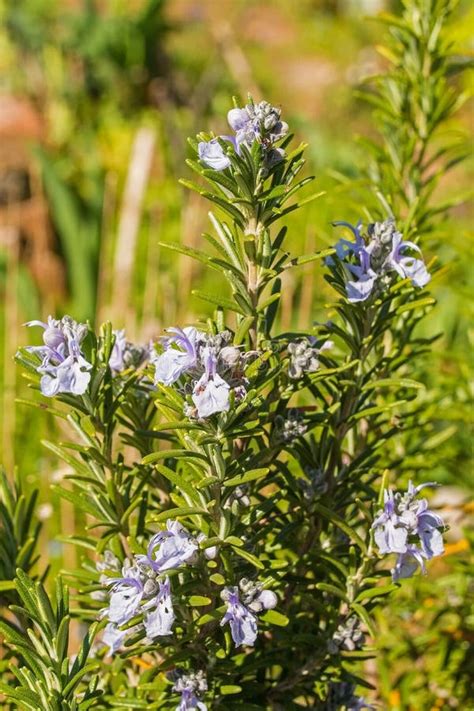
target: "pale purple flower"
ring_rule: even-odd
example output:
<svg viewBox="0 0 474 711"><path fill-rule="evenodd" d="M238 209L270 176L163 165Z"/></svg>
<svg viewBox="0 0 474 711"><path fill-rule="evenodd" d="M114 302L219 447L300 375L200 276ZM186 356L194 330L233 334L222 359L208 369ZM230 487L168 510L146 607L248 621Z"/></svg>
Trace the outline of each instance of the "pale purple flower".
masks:
<svg viewBox="0 0 474 711"><path fill-rule="evenodd" d="M260 612L266 610L274 609L278 603L278 599L276 595L273 591L265 589L258 593L251 603L249 604L249 608L254 612Z"/></svg>
<svg viewBox="0 0 474 711"><path fill-rule="evenodd" d="M334 226L344 226L351 230L355 238L354 242L344 239L339 240L335 247L337 256L342 263L348 275L346 286L348 300L353 303L366 301L369 297L390 283L390 276L394 271L403 278L409 278L414 286L423 287L429 282L430 276L422 259L405 254L408 249L421 256L421 252L418 246L412 242L404 241L401 233L397 231L393 218L382 222L376 222L368 226L366 240L361 233L362 222L354 226L346 222L333 222ZM325 262L330 266L334 265L334 260L330 258Z"/></svg>
<svg viewBox="0 0 474 711"><path fill-rule="evenodd" d="M109 602L109 606L105 612L110 622L120 625L127 622L138 613L144 594L144 586L141 577L140 570L136 567L129 567L122 570L123 577L111 580L112 586Z"/></svg>
<svg viewBox="0 0 474 711"><path fill-rule="evenodd" d="M406 494L385 490L384 495L384 508L373 521L374 539L381 554L398 553L397 564L392 572L394 580L405 577L410 577L419 565L425 573L424 561L440 555L444 552L444 545L440 529L444 526L443 520L438 514L428 509L428 500L416 498L420 491L427 486L437 486L431 482L415 487L410 481Z"/></svg>
<svg viewBox="0 0 474 711"><path fill-rule="evenodd" d="M51 397L61 393L68 393L80 395L85 393L90 382L92 365L86 360L80 346L87 333L87 325L79 324L67 316L58 321L49 316L47 323L39 321L30 321L27 326L40 326L44 329L43 338L44 346L28 347L28 351L36 353L42 358L42 362L37 368L37 372L42 374L40 385L41 392L46 396Z"/></svg>
<svg viewBox="0 0 474 711"><path fill-rule="evenodd" d="M251 121L250 117L248 113L245 108L234 108L228 111L227 118L228 122L230 126L235 133L246 130L249 125Z"/></svg>
<svg viewBox="0 0 474 711"><path fill-rule="evenodd" d="M125 329L112 331L115 337L114 345L109 360L109 366L115 375L130 368L138 369L150 356L150 351L149 347L137 345L127 340L125 334Z"/></svg>
<svg viewBox="0 0 474 711"><path fill-rule="evenodd" d="M246 645L253 646L257 637L257 618L240 602L238 588L234 587L232 588L225 588L223 592L226 596L227 610L221 621L221 626L227 623L230 624L232 638L236 646Z"/></svg>
<svg viewBox="0 0 474 711"><path fill-rule="evenodd" d="M307 338L289 343L287 349L290 356L289 362L288 373L289 377L293 379L299 379L306 373L316 372L320 366L319 356L321 352L331 349L334 345L332 341L326 341L318 348L314 347L314 343L315 339L311 338Z"/></svg>
<svg viewBox="0 0 474 711"><path fill-rule="evenodd" d="M165 385L170 385L177 381L181 375L189 371L197 365L197 346L199 341L203 338L204 334L193 327L187 327L183 329L177 328L169 328L168 332L174 334L164 340L165 350L161 355L152 354L152 361L155 366L155 383L162 383Z"/></svg>
<svg viewBox="0 0 474 711"><path fill-rule="evenodd" d="M348 300L352 303L362 302L368 299L371 295L377 279L377 274L371 269L364 270L364 268L353 265L347 265L350 271L353 275L357 276L357 280L349 280L346 285Z"/></svg>
<svg viewBox="0 0 474 711"><path fill-rule="evenodd" d="M281 121L281 110L265 101L257 103L251 102L244 108L250 119L249 125L241 128L236 136L239 141L239 133L249 134L249 138L246 137L243 139L250 143L253 142L252 133L263 142L269 141L271 144L288 133L288 126L285 122Z"/></svg>
<svg viewBox="0 0 474 711"><path fill-rule="evenodd" d="M114 330L113 333L115 337L115 340L109 360L110 369L116 372L120 372L125 369L124 356L127 346L127 342L124 329L119 330Z"/></svg>
<svg viewBox="0 0 474 711"><path fill-rule="evenodd" d="M414 286L422 288L429 282L431 278L423 260L409 255L404 255L404 250L411 250L421 255L421 250L415 243L408 241L403 241L402 233L396 233L393 239L392 250L389 256L388 263L402 278L409 278Z"/></svg>
<svg viewBox="0 0 474 711"><path fill-rule="evenodd" d="M109 648L108 655L112 656L112 655L122 647L125 640L127 636L128 631L123 631L116 625L110 622L105 628L102 637L102 642Z"/></svg>
<svg viewBox="0 0 474 711"><path fill-rule="evenodd" d="M242 578L239 583L239 587L242 603L253 613L259 613L265 610L273 609L277 605L278 599L275 593L270 590L264 589L262 584L246 578ZM224 600L227 597L224 593Z"/></svg>
<svg viewBox="0 0 474 711"><path fill-rule="evenodd" d="M171 634L172 628L175 618L171 596L170 581L167 576L163 582L159 581L159 590L156 599L153 603L154 609L145 616L144 623L146 634L149 639L153 639L159 636L165 636Z"/></svg>
<svg viewBox="0 0 474 711"><path fill-rule="evenodd" d="M375 711L375 707L367 703L363 697L357 696L355 694L355 684L347 682L332 682L329 689L329 695L327 701L327 710L331 709L331 711L343 707L348 711L361 711L364 709L368 711Z"/></svg>
<svg viewBox="0 0 474 711"><path fill-rule="evenodd" d="M240 154L242 143L251 146L256 139L264 146L266 165L267 170L284 157L284 150L273 148L273 144L285 135L288 130L288 125L280 119L281 111L267 102L263 101L254 105L253 101L242 108L234 108L229 111L227 117L229 124L236 136L223 135L208 141L201 141L198 145L198 155L200 160L212 169L220 171L229 167L231 162L220 142L224 140L232 143L236 153Z"/></svg>
<svg viewBox="0 0 474 711"><path fill-rule="evenodd" d="M213 560L217 557L218 553L218 549L216 545L204 548L204 556L209 560ZM199 533L196 540L200 543L202 543L207 540L208 536L203 533Z"/></svg>
<svg viewBox="0 0 474 711"><path fill-rule="evenodd" d="M135 557L140 565L149 567L156 572L160 573L168 570L177 568L184 564L194 562L199 547L197 542L178 521L169 519L166 524L167 528L153 536L148 546L147 554Z"/></svg>
<svg viewBox="0 0 474 711"><path fill-rule="evenodd" d="M357 616L352 615L338 626L327 646L328 650L330 654L338 654L341 650L354 651L363 647L365 642L365 636L362 631L360 621Z"/></svg>
<svg viewBox="0 0 474 711"><path fill-rule="evenodd" d="M417 533L419 537L422 549L425 555L429 559L444 554L444 546L442 534L439 529L444 526L444 521L439 515L428 509L428 503L426 499L422 499L419 503L417 513Z"/></svg>
<svg viewBox="0 0 474 711"><path fill-rule="evenodd" d="M176 711L207 711L207 705L201 702L193 691L185 689L182 693L181 699L179 704L176 708Z"/></svg>
<svg viewBox="0 0 474 711"><path fill-rule="evenodd" d="M201 141L198 145L198 151L199 159L212 169L219 171L224 170L230 166L231 162L229 158L226 154L218 139L214 138L209 141ZM222 136L221 139L226 138Z"/></svg>
<svg viewBox="0 0 474 711"><path fill-rule="evenodd" d="M393 582L396 582L400 579L411 578L419 566L423 574L426 574L426 569L424 561L427 558L423 551L413 544L407 544L406 551L398 555L395 567L391 570Z"/></svg>
<svg viewBox="0 0 474 711"><path fill-rule="evenodd" d="M180 704L176 707L176 711L207 711L207 706L199 699L208 690L207 682L203 671L191 672L185 673L181 670L177 670L178 678L173 687L173 691L181 694Z"/></svg>
<svg viewBox="0 0 474 711"><path fill-rule="evenodd" d="M355 242L350 241L342 238L336 243L335 247L337 256L342 260L353 254L357 256L363 251L365 251L366 247L365 241L360 232L363 223L360 220L355 227L346 221L336 221L331 224L334 226L344 226L351 230L355 238Z"/></svg>
<svg viewBox="0 0 474 711"><path fill-rule="evenodd" d="M378 277L376 273L371 267L371 262L370 253L362 236L360 230L362 223L360 222L355 226L343 221L338 221L333 223L334 226L344 226L350 229L353 233L355 237L355 243L345 239L340 239L336 245L336 253L341 261L342 259L350 277L356 277L356 279L349 278L346 285L348 300L352 303L364 301L370 297ZM350 261L344 261L344 260L352 258L356 260L355 264Z"/></svg>
<svg viewBox="0 0 474 711"><path fill-rule="evenodd" d="M217 359L211 348L206 348L203 354L205 368L205 372L197 382L194 388L192 398L197 410L198 417L204 418L216 413L229 410L230 402L229 397L230 391L230 387L226 381L216 372L217 363Z"/></svg>
<svg viewBox="0 0 474 711"><path fill-rule="evenodd" d="M389 490L385 490L384 495L384 508L374 521L372 527L375 531L374 538L381 554L385 554L395 552L402 553L406 551L408 534L409 529L404 526L400 521L400 517L396 511L396 504L393 492Z"/></svg>

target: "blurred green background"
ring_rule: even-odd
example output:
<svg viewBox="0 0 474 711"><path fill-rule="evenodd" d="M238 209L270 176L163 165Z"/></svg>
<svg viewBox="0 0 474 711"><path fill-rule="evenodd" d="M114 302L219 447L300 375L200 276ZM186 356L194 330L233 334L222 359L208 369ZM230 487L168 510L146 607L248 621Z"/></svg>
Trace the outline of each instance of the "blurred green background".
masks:
<svg viewBox="0 0 474 711"><path fill-rule="evenodd" d="M336 241L331 219L356 221L362 214L355 190L340 179L342 174L358 182L365 157L356 137L375 134L370 109L354 91L373 74L384 70L384 59L377 49L385 30L375 19L380 10L400 11L398 1L379 0L0 0L0 291L2 307L0 311L0 459L11 472L16 465L28 481L40 486L45 558L56 568L75 565L75 553L54 541L55 535L74 531L74 517L68 505L51 499L48 485L68 473L40 443L41 439L62 436L49 416L16 401L32 398L11 360L18 345L28 343L32 336L20 325L30 319L67 312L76 318L97 323L110 318L115 328L126 327L128 337L144 342L159 335L164 327L191 322L209 308L189 293L196 283L215 293L226 286L191 260L159 248L159 240L197 246L208 225L206 201L179 186L178 177L188 177L186 136L205 130L223 131L232 96L264 98L278 105L298 139L308 142L308 172L314 173L325 195L289 218L289 247L296 254L324 248ZM467 649L474 638L468 607L473 591L466 574L470 559L469 498L473 483L471 385L472 335L472 212L465 202L422 245L426 258L438 258L444 267L430 285L439 304L423 325L427 334L443 333L417 375L430 389L428 406L433 420L431 458L411 463L424 479L441 481L447 487L436 495L451 525L447 555L431 566L429 579L409 582L381 616L380 657L365 669L366 678L379 689L374 697L384 709L457 709L456 682L460 667L474 662ZM280 327L306 328L331 316L325 305L333 298L318 267L309 266L285 277ZM460 53L468 50L474 18L474 4L462 2L449 32ZM445 198L466 192L474 171L471 159L448 176L440 188ZM473 116L468 105L445 130L465 142Z"/></svg>

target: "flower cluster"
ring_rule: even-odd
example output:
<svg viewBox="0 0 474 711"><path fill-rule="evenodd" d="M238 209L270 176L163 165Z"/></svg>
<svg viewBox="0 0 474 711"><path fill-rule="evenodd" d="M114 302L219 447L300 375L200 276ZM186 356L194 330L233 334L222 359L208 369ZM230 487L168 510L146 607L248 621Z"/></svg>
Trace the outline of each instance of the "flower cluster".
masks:
<svg viewBox="0 0 474 711"><path fill-rule="evenodd" d="M191 377L191 399L194 404L187 409L187 414L192 417L205 418L215 413L226 411L230 408L230 395L232 391L237 399L242 399L246 393L242 367L252 354L242 354L238 348L230 345L231 333L226 331L213 336L208 335L192 327L167 329L171 335L163 340L164 350L160 355L153 353L151 360L155 367L155 384L160 383L168 386L176 383L184 374ZM189 380L186 384L189 389Z"/></svg>
<svg viewBox="0 0 474 711"><path fill-rule="evenodd" d="M328 489L328 478L326 473L322 468L312 467L308 467L304 469L307 478L298 477L297 482L301 489L305 498L309 501L312 501L315 497L325 493Z"/></svg>
<svg viewBox="0 0 474 711"><path fill-rule="evenodd" d="M315 347L316 340L313 336L288 343L288 351L290 358L288 373L291 379L301 379L305 373L310 373L315 372L320 368L319 354L330 349L334 346L332 341L325 341L319 348Z"/></svg>
<svg viewBox="0 0 474 711"><path fill-rule="evenodd" d="M171 596L170 582L168 577L162 577L165 572L196 561L199 544L178 521L167 520L166 529L155 534L150 541L145 555L136 555L132 564L127 560L122 570L122 578L100 578L111 586L108 606L103 613L109 620L103 640L109 646L111 654L119 649L130 632L138 629L140 625L124 630L120 628L131 621L136 615L144 613L143 624L146 636L150 639L171 634L172 628L175 618Z"/></svg>
<svg viewBox="0 0 474 711"><path fill-rule="evenodd" d="M296 408L291 408L286 411L285 416L281 415L277 415L275 418L275 437L276 441L289 443L298 437L303 436L306 432L308 428L303 419L301 412Z"/></svg>
<svg viewBox="0 0 474 711"><path fill-rule="evenodd" d="M426 573L424 561L440 555L444 552L444 548L441 530L444 526L443 519L436 513L428 509L428 503L425 498L417 499L417 495L424 487L437 485L433 483L426 483L416 487L410 482L406 493L395 492L385 489L384 496L384 508L378 514L372 525L374 532L374 538L381 554L397 553L398 557L392 575L394 581L403 578L411 577L419 565L423 573Z"/></svg>
<svg viewBox="0 0 474 711"><path fill-rule="evenodd" d="M366 239L361 234L361 223L355 226L345 222L334 222L334 226L347 226L354 234L355 242L344 239L339 240L335 247L337 256L344 266L347 276L346 289L348 300L353 303L365 301L373 294L380 293L390 282L394 272L404 279L408 278L415 287L424 287L431 279L421 255L421 251L417 245L409 241L404 241L401 233L397 231L394 221L390 219L383 222L368 225ZM333 264L331 257L327 264Z"/></svg>
<svg viewBox="0 0 474 711"><path fill-rule="evenodd" d="M64 316L60 321L49 316L46 323L38 320L27 322L27 326L40 326L44 329L43 338L44 345L26 347L29 352L37 353L43 359L36 371L41 374L40 389L44 396L52 397L60 393L70 393L76 395L83 395L87 389L91 376L92 364L87 361L81 348L81 344L88 332L88 325L78 323L68 316Z"/></svg>
<svg viewBox="0 0 474 711"><path fill-rule="evenodd" d="M137 369L149 358L149 349L135 344L127 340L124 329L113 331L115 339L113 348L109 360L109 366L114 373L120 373L130 368Z"/></svg>
<svg viewBox="0 0 474 711"><path fill-rule="evenodd" d="M177 521L168 519L165 530L157 532L150 540L146 554L136 555L133 561L126 560L121 577L109 577L103 573L107 564L115 571L117 567L117 559L111 555L97 567L102 573L100 581L110 588L108 604L102 614L109 622L104 631L103 640L112 655L122 646L128 636L143 627L147 638L151 640L171 634L175 618L169 577L163 575L168 571L190 564L196 563L198 559L199 541L205 538L202 534L196 539ZM242 578L238 587L225 587L220 596L228 606L220 625L229 622L233 639L237 646L242 644L253 645L257 636L257 613L274 608L278 602L274 592L263 589L262 584ZM207 558L213 558L218 554L214 546L205 549L204 554ZM143 621L123 630L137 615L143 615Z"/></svg>
<svg viewBox="0 0 474 711"><path fill-rule="evenodd" d="M206 691L208 687L205 675L202 670L187 673L182 670L177 670L172 673L175 680L173 691L181 694L181 700L179 705L175 711L207 711L207 706L199 700Z"/></svg>
<svg viewBox="0 0 474 711"><path fill-rule="evenodd" d="M323 707L324 711L340 711L343 709L346 711L375 711L375 707L367 703L363 697L355 695L355 684L348 682L332 682L329 690L329 694Z"/></svg>
<svg viewBox="0 0 474 711"><path fill-rule="evenodd" d="M361 629L360 619L353 615L348 618L344 623L340 624L333 635L332 639L328 643L328 651L332 654L337 654L340 650L353 651L362 648L365 642L365 636Z"/></svg>
<svg viewBox="0 0 474 711"><path fill-rule="evenodd" d="M285 136L288 131L288 125L280 119L281 110L265 101L257 103L250 102L243 108L235 108L229 111L227 116L230 127L235 132L234 136L224 135L209 141L201 141L198 145L198 154L201 161L214 170L224 170L230 166L231 162L222 145L223 141L229 142L233 147L236 153L240 154L242 144L250 146L256 141L262 144L266 152L265 156L267 164L272 164L283 158L284 152L280 149L273 149L274 143Z"/></svg>
<svg viewBox="0 0 474 711"><path fill-rule="evenodd" d="M264 590L261 584L242 578L238 586L227 587L222 591L221 596L227 606L227 610L222 620L221 625L229 623L233 640L236 646L245 645L253 646L257 637L258 630L256 614L266 610L273 609L278 602L275 593L269 590Z"/></svg>

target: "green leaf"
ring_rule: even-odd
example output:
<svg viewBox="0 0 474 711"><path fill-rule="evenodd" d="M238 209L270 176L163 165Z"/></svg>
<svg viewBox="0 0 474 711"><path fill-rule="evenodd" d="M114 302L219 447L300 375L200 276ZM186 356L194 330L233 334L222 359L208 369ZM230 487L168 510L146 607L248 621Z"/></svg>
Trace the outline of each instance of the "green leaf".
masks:
<svg viewBox="0 0 474 711"><path fill-rule="evenodd" d="M315 587L319 590L332 594L344 601L348 603L348 599L346 593L342 590L334 585L327 583L321 582L317 583Z"/></svg>
<svg viewBox="0 0 474 711"><path fill-rule="evenodd" d="M375 380L367 383L362 387L362 391L366 391L382 387L409 388L419 389L423 389L426 387L423 384L411 379L405 378L395 379L397 378L384 378L386 379Z"/></svg>
<svg viewBox="0 0 474 711"><path fill-rule="evenodd" d="M231 312L236 312L244 316L249 314L243 309L241 305L236 302L221 295L215 295L205 292L198 290L192 290L192 294L205 301L219 307L225 308Z"/></svg>
<svg viewBox="0 0 474 711"><path fill-rule="evenodd" d="M234 343L236 346L242 344L247 336L250 329L253 325L255 321L254 316L245 316L242 320L237 329L234 338Z"/></svg>
<svg viewBox="0 0 474 711"><path fill-rule="evenodd" d="M266 622L277 626L284 627L289 624L289 618L285 615L281 613L274 609L270 609L264 614L261 619Z"/></svg>
<svg viewBox="0 0 474 711"><path fill-rule="evenodd" d="M219 573L215 573L211 575L210 575L209 579L214 583L217 585L225 585L226 581L224 577Z"/></svg>
<svg viewBox="0 0 474 711"><path fill-rule="evenodd" d="M269 471L269 467L259 469L251 470L242 475L236 476L224 481L223 483L224 487L239 486L245 483L259 479L267 475Z"/></svg>
<svg viewBox="0 0 474 711"><path fill-rule="evenodd" d="M79 509L88 513L96 519L100 513L97 507L92 504L84 492L72 491L59 486L52 486L52 491L58 494L62 498L67 500Z"/></svg>
<svg viewBox="0 0 474 711"><path fill-rule="evenodd" d="M358 545L361 550L365 553L367 549L365 542L362 539L347 523L334 512L317 502L314 506L315 511L321 514L325 518L346 533L351 540Z"/></svg>
<svg viewBox="0 0 474 711"><path fill-rule="evenodd" d="M212 601L210 598L203 596L195 595L193 595L189 597L187 601L191 606L195 607L199 607L206 606L212 603Z"/></svg>
<svg viewBox="0 0 474 711"><path fill-rule="evenodd" d="M16 584L14 580L2 580L4 581L0 581L0 591L5 591L12 590L16 589Z"/></svg>
<svg viewBox="0 0 474 711"><path fill-rule="evenodd" d="M180 516L203 515L209 515L209 513L206 509L202 508L186 507L178 507L164 510L159 514L151 517L151 520L155 522L159 522L172 518Z"/></svg>
<svg viewBox="0 0 474 711"><path fill-rule="evenodd" d="M377 635L377 631L371 618L367 610L361 605L355 602L351 602L351 607L356 613L362 621L366 626L371 637L376 641Z"/></svg>
<svg viewBox="0 0 474 711"><path fill-rule="evenodd" d="M388 411L406 404L406 400L398 400L398 401L384 405L377 406L371 407L355 413L348 421L351 422L374 415L381 414Z"/></svg>
<svg viewBox="0 0 474 711"><path fill-rule="evenodd" d="M237 685L224 685L220 686L219 691L222 695L228 695L237 694L241 692L242 691L242 687Z"/></svg>
<svg viewBox="0 0 474 711"><path fill-rule="evenodd" d="M142 459L142 464L152 464L157 461L164 459L198 459L207 463L206 457L201 453L191 450L181 449L179 450L161 450L146 456Z"/></svg>
<svg viewBox="0 0 474 711"><path fill-rule="evenodd" d="M323 259L336 253L334 248L329 248L324 250L319 251L312 254L303 255L299 257L292 259L288 264L284 265L285 269L295 266L299 266L310 263L319 259Z"/></svg>
<svg viewBox="0 0 474 711"><path fill-rule="evenodd" d="M243 558L254 566L258 569L264 569L265 567L258 558L254 555L248 552L242 548L232 546L232 550L238 555Z"/></svg>
<svg viewBox="0 0 474 711"><path fill-rule="evenodd" d="M400 585L394 584L372 588L362 591L357 597L355 601L357 603L377 597L381 597L385 596L398 589Z"/></svg>
<svg viewBox="0 0 474 711"><path fill-rule="evenodd" d="M405 313L405 312L420 308L420 309L425 307L430 306L436 303L435 299L431 297L424 297L426 298L419 299L400 306L396 309L396 313L399 314Z"/></svg>

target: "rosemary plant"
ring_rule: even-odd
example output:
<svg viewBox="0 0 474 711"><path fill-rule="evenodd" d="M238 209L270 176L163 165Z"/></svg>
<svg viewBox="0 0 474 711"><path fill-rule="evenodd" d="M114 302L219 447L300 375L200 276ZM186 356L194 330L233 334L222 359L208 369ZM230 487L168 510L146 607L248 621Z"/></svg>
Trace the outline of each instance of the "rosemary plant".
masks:
<svg viewBox="0 0 474 711"><path fill-rule="evenodd" d="M375 184L391 214L365 225L335 221L335 248L304 256L291 255L284 217L321 194L297 199L311 178L302 177L305 145L292 146L293 138L277 107L250 99L243 107L236 103L227 116L233 136L202 134L190 142L195 157L188 162L199 182L182 181L213 205L207 251L171 246L216 271L228 283L228 295L194 292L216 307L214 317L200 324L173 324L151 348L129 344L124 333L105 323L99 334L68 317L29 324L43 329L43 345L21 349L18 356L34 388L55 401L42 406L69 423L75 440L45 444L70 466L69 485L56 488L76 509L85 530L69 540L84 550L82 569L64 572L76 592L74 614L88 630L76 661L67 660L67 603L62 582L58 586L56 608L43 589L19 570L16 582L22 606L13 606L2 628L14 659L1 692L26 709L223 709L374 709L362 695L373 686L363 676L363 662L375 655L374 610L386 604L403 580L443 551L443 521L420 492L434 483L389 488L387 476L402 465L396 443L407 430L416 433L422 384L412 377L414 364L432 341L417 335L416 325L434 301L427 291L431 271L413 238L430 225L426 203L431 187L427 147L434 127L418 128L398 170L404 188L395 190L388 138ZM331 320L299 332L277 332L282 273L318 259L335 293ZM436 24L427 9L429 34L421 19L419 42L409 49L431 60L445 51L438 38L443 16ZM407 29L415 2L407 4L407 19L396 23L398 48L412 32ZM405 146L405 123L396 136L387 126L386 136ZM380 90L388 92L394 81L387 76ZM445 112L455 107L447 91Z"/></svg>

